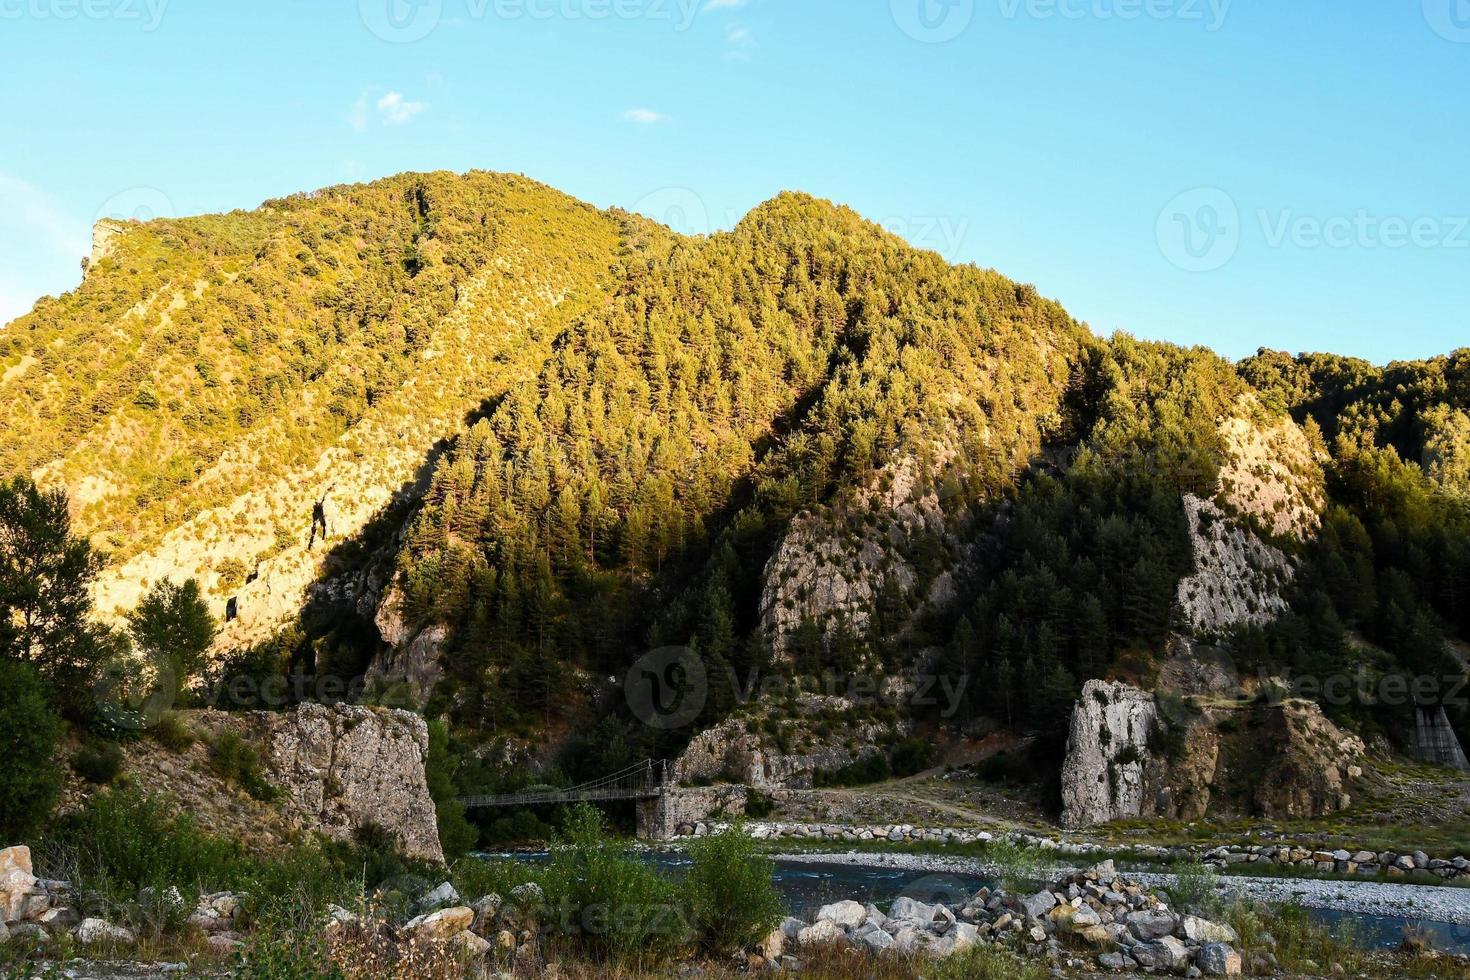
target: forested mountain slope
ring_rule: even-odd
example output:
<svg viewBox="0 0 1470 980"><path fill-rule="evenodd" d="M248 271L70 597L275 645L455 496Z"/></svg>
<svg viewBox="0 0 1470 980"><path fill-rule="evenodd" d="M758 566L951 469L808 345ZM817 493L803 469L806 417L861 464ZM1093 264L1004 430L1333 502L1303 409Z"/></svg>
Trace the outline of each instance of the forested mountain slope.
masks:
<svg viewBox="0 0 1470 980"><path fill-rule="evenodd" d="M368 186L335 188L269 203L255 212L102 227L83 285L61 299L47 299L0 334L0 399L6 404L0 466L70 490L76 525L108 553L112 562L97 591L103 613L134 605L151 579L198 577L222 618L230 598L239 617L225 635L238 642L259 639L295 612L317 566L309 550L314 505L320 501L333 540L352 534L420 473L434 444L462 430L466 416L538 371L562 319L605 300L622 254L631 249L624 222L522 178L485 174L405 175Z"/></svg>
<svg viewBox="0 0 1470 980"><path fill-rule="evenodd" d="M1291 686L1300 674L1464 675L1452 641L1470 634L1466 355L1381 369L1327 356L1259 355L1235 366L1205 349L1096 336L1032 287L915 249L847 209L798 193L760 205L730 232L690 239L624 212L602 212L518 176L435 173L271 201L255 212L101 228L83 285L0 331L0 468L69 490L76 524L110 555L96 594L104 616L128 608L159 579L195 577L227 624L218 651L232 672L366 675L374 698L403 696L450 722L485 765L464 769L463 789L522 782L553 766L593 774L703 746L733 746L793 779L845 778L876 755L922 761L930 743L1002 727L1058 752L1083 682L1107 676L1153 685L1169 652L1192 643L1228 652L1242 672ZM707 678L697 714L671 731L635 719L622 680L645 651L684 648ZM1401 742L1414 705L1328 704L1332 720L1362 734ZM882 699L814 690L814 678L870 680ZM939 704L908 697L924 682L954 694ZM788 681L778 694L743 689L752 677Z"/></svg>

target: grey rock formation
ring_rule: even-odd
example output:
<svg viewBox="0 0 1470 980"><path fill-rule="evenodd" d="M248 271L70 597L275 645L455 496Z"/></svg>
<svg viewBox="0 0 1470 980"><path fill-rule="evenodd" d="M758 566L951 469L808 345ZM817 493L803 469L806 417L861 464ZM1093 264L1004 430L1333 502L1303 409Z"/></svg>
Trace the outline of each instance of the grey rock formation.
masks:
<svg viewBox="0 0 1470 980"><path fill-rule="evenodd" d="M817 623L828 637L840 629L864 636L879 596L890 586L907 595L920 584L914 569L903 555L904 546L916 536L925 533L942 534L946 520L937 492L922 483L919 461L907 455L884 467L869 485L857 491L847 506L823 512L797 515L765 570L761 607L762 624L777 653L785 651L785 640L805 619ZM931 601L940 601L952 591L952 581L942 577L931 584ZM949 457L940 452L941 463Z"/></svg>
<svg viewBox="0 0 1470 980"><path fill-rule="evenodd" d="M1144 775L1150 735L1157 722L1157 709L1153 695L1124 684L1093 680L1087 682L1072 717L1067 754L1062 770L1063 826L1073 829L1141 815L1144 807Z"/></svg>
<svg viewBox="0 0 1470 980"><path fill-rule="evenodd" d="M435 807L428 793L424 769L428 745L427 723L410 712L341 705L304 704L292 712L235 714L202 712L199 720L214 731L243 727L246 738L258 746L271 782L285 792L278 808L303 830L320 832L334 839L349 839L360 829L375 825L393 836L405 857L442 862L443 855L437 832Z"/></svg>
<svg viewBox="0 0 1470 980"><path fill-rule="evenodd" d="M1470 764L1455 732L1449 721L1443 706L1417 708L1415 712L1415 725L1410 736L1410 754L1421 761L1454 769L1463 772L1470 772Z"/></svg>
<svg viewBox="0 0 1470 980"><path fill-rule="evenodd" d="M1180 581L1177 598L1186 621L1200 635L1217 635L1237 625L1265 625L1280 616L1289 607L1281 592L1294 576L1294 568L1285 554L1265 543L1211 502L1188 494L1183 499L1194 552L1196 573Z"/></svg>

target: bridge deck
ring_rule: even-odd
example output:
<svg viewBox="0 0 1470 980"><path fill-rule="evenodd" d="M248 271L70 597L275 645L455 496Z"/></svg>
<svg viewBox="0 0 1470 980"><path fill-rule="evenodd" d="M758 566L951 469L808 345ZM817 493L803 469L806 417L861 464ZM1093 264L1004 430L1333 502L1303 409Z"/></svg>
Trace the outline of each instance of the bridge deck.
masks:
<svg viewBox="0 0 1470 980"><path fill-rule="evenodd" d="M664 793L661 787L652 788L599 790L536 793L511 794L496 796L462 797L461 802L468 808L480 808L514 806L523 806L591 801L637 800L656 798Z"/></svg>
<svg viewBox="0 0 1470 980"><path fill-rule="evenodd" d="M462 797L459 801L467 808L485 808L542 805L623 800L641 800L658 798L665 793L668 783L668 765L649 760L591 782L569 788L497 795Z"/></svg>

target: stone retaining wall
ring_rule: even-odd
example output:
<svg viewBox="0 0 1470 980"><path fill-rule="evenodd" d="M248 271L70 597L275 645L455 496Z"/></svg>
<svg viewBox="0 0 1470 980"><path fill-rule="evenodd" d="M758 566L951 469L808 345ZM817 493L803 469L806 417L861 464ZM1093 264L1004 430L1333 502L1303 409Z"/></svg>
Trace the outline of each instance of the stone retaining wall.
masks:
<svg viewBox="0 0 1470 980"><path fill-rule="evenodd" d="M1470 877L1470 860L1463 856L1436 859L1421 851L1406 854L1343 849L1330 851L1288 843L1217 847L1177 846L1105 846L1088 843L1063 841L1024 833L995 834L971 828L925 828L907 824L861 826L834 824L751 822L745 826L752 837L765 840L814 840L843 843L886 841L890 843L933 843L943 845L985 844L997 840L1050 851L1067 858L1085 858L1107 853L1144 861L1198 861L1217 868L1254 864L1294 867L1300 871L1397 877L1423 871L1446 880ZM703 819L680 830L676 836L703 836L729 825Z"/></svg>

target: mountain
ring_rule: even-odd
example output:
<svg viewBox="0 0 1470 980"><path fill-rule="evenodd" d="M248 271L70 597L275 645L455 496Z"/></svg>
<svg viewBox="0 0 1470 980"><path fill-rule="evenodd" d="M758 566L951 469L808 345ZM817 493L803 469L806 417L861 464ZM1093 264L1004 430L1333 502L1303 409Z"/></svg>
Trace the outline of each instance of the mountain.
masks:
<svg viewBox="0 0 1470 980"><path fill-rule="evenodd" d="M595 775L647 757L676 757L691 780L755 773L774 784L809 784L928 764L937 746L999 728L1032 737L1053 773L1084 681L1106 677L1162 689L1179 648L1227 651L1239 673L1286 683L1371 667L1374 676L1463 675L1458 638L1470 635L1467 354L1385 369L1324 355L1261 354L1236 366L1207 350L1095 335L1032 287L916 249L846 209L797 193L760 205L729 232L689 239L626 212L600 211L519 176L431 173L305 194L229 215L100 227L82 286L0 331L3 469L69 490L76 524L111 556L96 595L104 616L128 609L159 578L197 578L226 626L218 646L229 670L365 676L374 699L405 698L449 719L480 762L461 774L467 786L497 786L554 769ZM629 667L667 650L704 678L690 714L668 728L639 715ZM1414 705L1323 702L1330 723L1407 747ZM1470 735L1464 710L1449 704L1449 724Z"/></svg>
<svg viewBox="0 0 1470 980"><path fill-rule="evenodd" d="M563 323L604 300L621 256L635 252L633 225L521 178L484 174L399 177L366 187L339 187L268 203L254 212L127 225L102 222L82 286L62 298L44 300L0 334L0 395L8 406L0 466L70 490L76 525L112 557L96 598L104 614L132 607L152 580L168 576L198 577L222 618L231 598L239 614L224 636L230 644L261 639L295 612L319 565L308 552L313 504L323 500L334 539L353 535L397 494L414 486L437 444L462 430L465 418L535 374Z"/></svg>

